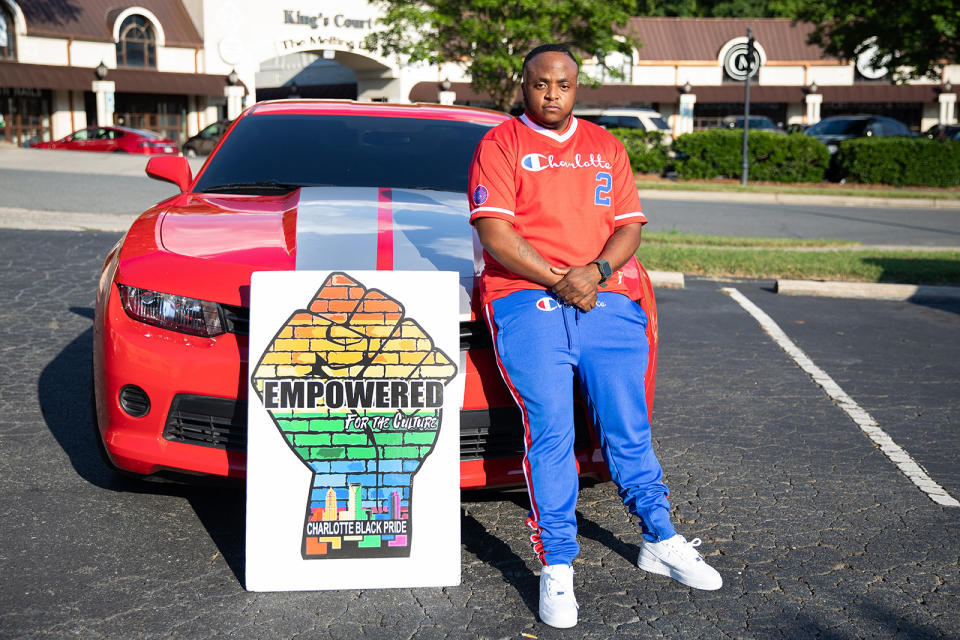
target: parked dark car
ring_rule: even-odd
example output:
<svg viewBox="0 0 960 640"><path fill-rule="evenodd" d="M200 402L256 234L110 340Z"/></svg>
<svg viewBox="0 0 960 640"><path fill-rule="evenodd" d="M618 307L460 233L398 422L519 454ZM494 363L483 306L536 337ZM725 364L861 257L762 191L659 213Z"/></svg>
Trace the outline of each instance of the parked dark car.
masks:
<svg viewBox="0 0 960 640"><path fill-rule="evenodd" d="M916 136L904 123L889 117L876 115L844 115L825 118L806 130L804 134L812 136L827 146L828 150L832 154L836 152L839 143L845 140L862 137Z"/></svg>
<svg viewBox="0 0 960 640"><path fill-rule="evenodd" d="M931 139L958 139L957 136L960 135L960 125L955 124L951 125L938 124L933 126L926 131L923 135Z"/></svg>
<svg viewBox="0 0 960 640"><path fill-rule="evenodd" d="M769 117L760 115L751 115L749 121L749 126L751 130L760 130L780 133L784 132L782 128L772 121ZM744 116L739 116L727 116L722 119L722 128L737 129L744 129Z"/></svg>
<svg viewBox="0 0 960 640"><path fill-rule="evenodd" d="M182 149L183 155L187 157L195 157L210 154L229 126L232 121L228 120L221 120L204 128L197 134L191 137L183 144Z"/></svg>

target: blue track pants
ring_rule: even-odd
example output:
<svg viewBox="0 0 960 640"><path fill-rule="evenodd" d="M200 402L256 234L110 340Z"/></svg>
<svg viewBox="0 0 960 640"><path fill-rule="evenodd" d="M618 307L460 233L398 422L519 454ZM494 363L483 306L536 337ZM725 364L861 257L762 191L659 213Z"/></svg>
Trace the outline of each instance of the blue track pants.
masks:
<svg viewBox="0 0 960 640"><path fill-rule="evenodd" d="M549 292L529 290L516 292L486 305L485 314L493 336L499 368L522 413L525 435L524 472L532 506L527 522L534 530L531 540L540 561L546 565L570 563L578 553L576 514L578 479L573 447L574 429L573 383L576 376L612 476L629 511L639 518L644 537L652 542L668 538L676 533L669 519L668 488L663 484L661 467L653 451L645 397L644 376L647 367L649 346L645 334L647 317L639 305L619 293L599 293L597 306L588 313L561 303Z"/></svg>

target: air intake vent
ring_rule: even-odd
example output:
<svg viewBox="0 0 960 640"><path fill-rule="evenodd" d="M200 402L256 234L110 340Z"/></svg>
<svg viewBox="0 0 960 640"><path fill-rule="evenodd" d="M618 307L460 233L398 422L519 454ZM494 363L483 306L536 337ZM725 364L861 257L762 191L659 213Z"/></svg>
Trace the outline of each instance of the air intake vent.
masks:
<svg viewBox="0 0 960 640"><path fill-rule="evenodd" d="M194 395L178 394L173 400L162 435L168 440L224 449L242 451L246 450L247 429L246 404L230 399Z"/></svg>
<svg viewBox="0 0 960 640"><path fill-rule="evenodd" d="M134 385L126 385L120 389L119 396L119 402L124 411L134 417L143 417L150 411L150 403L149 398L143 389Z"/></svg>

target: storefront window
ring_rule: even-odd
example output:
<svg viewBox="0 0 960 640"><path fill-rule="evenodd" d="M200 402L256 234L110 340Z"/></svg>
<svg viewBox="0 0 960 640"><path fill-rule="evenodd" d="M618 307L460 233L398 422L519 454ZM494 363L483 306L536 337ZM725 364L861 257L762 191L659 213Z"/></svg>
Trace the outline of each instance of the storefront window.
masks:
<svg viewBox="0 0 960 640"><path fill-rule="evenodd" d="M116 45L117 49L117 64L121 67L156 67L156 37L153 27L145 17L138 15L131 15L124 20L121 26L119 40Z"/></svg>
<svg viewBox="0 0 960 640"><path fill-rule="evenodd" d="M595 81L606 84L632 84L632 56L626 55L619 52L613 52L605 56L604 64L600 64L597 60L585 60L581 68L581 73Z"/></svg>
<svg viewBox="0 0 960 640"><path fill-rule="evenodd" d="M15 35L14 22L12 16L7 9L0 6L0 59L15 59Z"/></svg>

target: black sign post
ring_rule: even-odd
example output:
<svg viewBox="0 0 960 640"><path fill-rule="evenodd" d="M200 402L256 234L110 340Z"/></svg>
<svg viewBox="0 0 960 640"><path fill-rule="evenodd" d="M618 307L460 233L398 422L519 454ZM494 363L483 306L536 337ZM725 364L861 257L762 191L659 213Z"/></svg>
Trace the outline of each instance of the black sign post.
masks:
<svg viewBox="0 0 960 640"><path fill-rule="evenodd" d="M749 170L748 151L748 145L750 109L750 94L751 76L753 72L754 58L755 53L754 44L754 39L751 27L747 27L747 33L746 72L745 85L743 137L742 150L742 169L741 184L746 185L748 181Z"/></svg>

